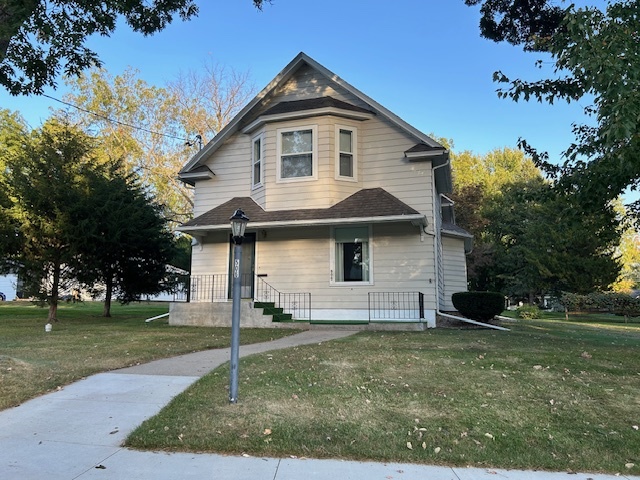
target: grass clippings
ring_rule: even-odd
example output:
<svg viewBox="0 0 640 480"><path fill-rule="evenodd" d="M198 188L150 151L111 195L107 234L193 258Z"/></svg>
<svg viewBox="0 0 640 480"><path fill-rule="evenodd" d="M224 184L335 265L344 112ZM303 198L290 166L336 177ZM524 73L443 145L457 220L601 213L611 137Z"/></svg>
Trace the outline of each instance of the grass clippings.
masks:
<svg viewBox="0 0 640 480"><path fill-rule="evenodd" d="M420 333L365 332L337 341L255 355L240 360L239 404L228 404L228 367L221 367L197 382L155 417L143 423L126 441L132 448L280 457L288 456L424 463L443 465L639 474L640 466L640 328L633 326L571 323L547 320L521 322L510 325L511 333L488 330L437 330Z"/></svg>

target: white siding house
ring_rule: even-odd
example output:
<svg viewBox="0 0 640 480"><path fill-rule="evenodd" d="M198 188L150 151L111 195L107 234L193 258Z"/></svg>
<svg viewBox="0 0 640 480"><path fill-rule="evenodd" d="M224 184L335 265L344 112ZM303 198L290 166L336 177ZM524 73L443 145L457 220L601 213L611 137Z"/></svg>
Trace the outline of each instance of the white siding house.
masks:
<svg viewBox="0 0 640 480"><path fill-rule="evenodd" d="M211 141L182 168L180 178L195 187L194 218L179 228L194 237L192 261L190 302L172 305L170 323L201 323L225 310L230 296L229 269L231 253L229 217L239 208L250 218L243 248L243 313L254 325L265 310L267 321L299 321L311 323L360 323L382 328L391 324L414 328L435 327L437 311L452 311L451 294L466 289L465 245L469 249L471 236L453 223L450 202L442 203L442 195L452 191L449 152L440 144L408 124L302 52ZM250 312L255 305L260 309L258 314Z"/></svg>

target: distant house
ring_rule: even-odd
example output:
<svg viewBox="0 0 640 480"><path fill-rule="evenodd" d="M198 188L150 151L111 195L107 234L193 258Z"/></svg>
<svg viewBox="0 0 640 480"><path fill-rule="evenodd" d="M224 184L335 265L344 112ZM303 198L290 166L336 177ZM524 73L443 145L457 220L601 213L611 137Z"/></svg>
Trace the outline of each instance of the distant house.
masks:
<svg viewBox="0 0 640 480"><path fill-rule="evenodd" d="M190 303L172 304L170 322L176 324L229 323L230 274L231 251L229 218L240 208L250 218L243 247L242 297L252 301L244 302L242 325L259 325L273 321L299 321L313 323L365 323L375 327L434 328L438 311L452 311L451 293L467 290L465 251L470 249L472 236L455 224L453 204L445 195L453 189L448 150L309 57L300 52L220 133L183 166L179 176L195 188L194 218L179 228L194 237L191 274Z"/></svg>
<svg viewBox="0 0 640 480"><path fill-rule="evenodd" d="M9 301L17 299L17 294L18 282L17 275L13 274L7 274L5 275L0 275L0 293L3 295L0 295L0 299L4 301Z"/></svg>

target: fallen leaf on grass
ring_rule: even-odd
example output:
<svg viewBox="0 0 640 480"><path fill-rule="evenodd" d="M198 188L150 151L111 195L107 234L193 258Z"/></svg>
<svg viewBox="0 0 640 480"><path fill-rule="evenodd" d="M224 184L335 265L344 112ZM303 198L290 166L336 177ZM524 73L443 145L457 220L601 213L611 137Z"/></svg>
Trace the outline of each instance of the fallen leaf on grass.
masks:
<svg viewBox="0 0 640 480"><path fill-rule="evenodd" d="M587 359L593 358L592 357L592 355L585 351L583 353L582 351L581 357Z"/></svg>
<svg viewBox="0 0 640 480"><path fill-rule="evenodd" d="M411 450L413 449L412 442L407 442L406 444L407 448Z"/></svg>
<svg viewBox="0 0 640 480"><path fill-rule="evenodd" d="M440 447L436 447L434 450L434 453L437 454L441 451L441 448Z"/></svg>
<svg viewBox="0 0 640 480"><path fill-rule="evenodd" d="M634 467L636 465L633 463L626 463L625 466L627 469L630 469Z"/></svg>
<svg viewBox="0 0 640 480"><path fill-rule="evenodd" d="M268 428L264 428L266 429L264 430L263 435L270 435L272 432L272 430Z"/></svg>
<svg viewBox="0 0 640 480"><path fill-rule="evenodd" d="M485 437L489 438L493 440L494 438L494 436L490 433L485 433Z"/></svg>

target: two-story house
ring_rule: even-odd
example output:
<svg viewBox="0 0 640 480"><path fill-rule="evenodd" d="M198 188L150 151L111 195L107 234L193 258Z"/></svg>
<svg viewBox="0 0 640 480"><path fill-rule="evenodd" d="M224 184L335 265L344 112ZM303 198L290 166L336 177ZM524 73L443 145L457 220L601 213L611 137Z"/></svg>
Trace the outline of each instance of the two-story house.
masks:
<svg viewBox="0 0 640 480"><path fill-rule="evenodd" d="M194 218L179 229L194 237L190 302L171 304L171 324L230 324L230 268L232 253L229 218L240 208L250 220L243 244L242 291L243 302L242 325L258 325L262 310L251 314L251 307L270 301L290 315L274 315L273 320L290 319L313 323L364 323L383 328L391 323L409 328L435 327L438 311L452 311L451 294L467 288L465 253L471 246L471 235L455 225L452 202L444 195L453 189L448 150L303 53L299 54L223 129L183 167L180 179L194 186Z"/></svg>

